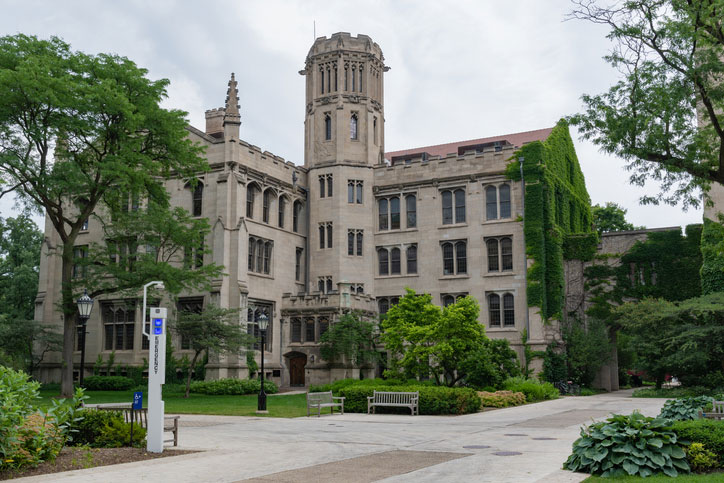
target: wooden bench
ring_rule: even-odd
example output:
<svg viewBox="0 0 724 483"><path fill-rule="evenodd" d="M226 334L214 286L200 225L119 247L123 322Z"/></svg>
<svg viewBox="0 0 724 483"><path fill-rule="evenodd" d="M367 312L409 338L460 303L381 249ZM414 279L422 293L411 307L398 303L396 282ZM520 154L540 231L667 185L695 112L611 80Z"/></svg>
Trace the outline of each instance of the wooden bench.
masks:
<svg viewBox="0 0 724 483"><path fill-rule="evenodd" d="M344 397L333 397L332 392L328 391L329 392L311 392L307 393L307 408L308 418L310 415L310 409L316 407L318 412L318 417L320 417L322 408L330 407L333 415L334 407L341 407L341 414L344 414Z"/></svg>
<svg viewBox="0 0 724 483"><path fill-rule="evenodd" d="M131 401L126 403L83 404L83 409L90 409L121 412L125 422L128 423L132 422L147 430L148 422L147 408L143 408L139 410L133 410ZM173 438L168 440L164 440L165 443L173 442L173 446L178 446L178 423L181 416L164 416L164 431L173 433Z"/></svg>
<svg viewBox="0 0 724 483"><path fill-rule="evenodd" d="M411 392L382 392L374 390L373 396L368 396L368 414L370 414L370 409L375 414L375 407L379 406L394 407L407 407L411 409L412 415L419 415L419 391Z"/></svg>
<svg viewBox="0 0 724 483"><path fill-rule="evenodd" d="M702 417L710 419L724 419L724 401L712 401L712 412L707 413L702 411Z"/></svg>

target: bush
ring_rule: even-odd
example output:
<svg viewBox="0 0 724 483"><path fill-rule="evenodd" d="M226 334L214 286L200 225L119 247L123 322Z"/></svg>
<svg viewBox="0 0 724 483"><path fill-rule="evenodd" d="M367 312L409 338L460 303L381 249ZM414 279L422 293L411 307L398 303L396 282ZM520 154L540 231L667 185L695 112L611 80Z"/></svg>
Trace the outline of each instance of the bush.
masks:
<svg viewBox="0 0 724 483"><path fill-rule="evenodd" d="M319 385L311 385L308 392L326 392L331 390L336 396L341 389L354 385L355 386L375 386L379 391L379 386L392 387L406 385L435 385L431 382L422 382L412 379L408 381L404 381L396 379L382 379L378 378L372 379L366 379L362 380L353 378L345 378L331 383Z"/></svg>
<svg viewBox="0 0 724 483"><path fill-rule="evenodd" d="M654 388L648 388L638 389L633 392L632 397L651 398L670 398L693 397L704 395L710 395L711 391L707 388L699 386L685 388L681 387L673 388L662 388L658 389Z"/></svg>
<svg viewBox="0 0 724 483"><path fill-rule="evenodd" d="M130 445L130 434L131 424L125 422L122 413L115 411L87 409L79 412L80 416L72 425L72 445L77 446L86 445L92 447L121 447ZM145 447L146 430L136 423L133 427L133 447Z"/></svg>
<svg viewBox="0 0 724 483"><path fill-rule="evenodd" d="M553 399L557 399L559 396L559 392L550 382L542 382L532 379L527 379L523 377L513 377L505 380L503 384L503 388L508 391L524 393L528 402L532 402Z"/></svg>
<svg viewBox="0 0 724 483"><path fill-rule="evenodd" d="M483 343L481 349L471 354L462 364L460 369L465 373L464 381L466 385L479 389L490 386L500 388L506 378L520 376L520 368L516 352L510 348L508 339L486 339Z"/></svg>
<svg viewBox="0 0 724 483"><path fill-rule="evenodd" d="M686 451L687 455L687 459L692 469L697 472L707 472L717 468L720 466L717 456L712 452L706 449L702 443L698 443L694 442L690 446Z"/></svg>
<svg viewBox="0 0 724 483"><path fill-rule="evenodd" d="M546 381L553 383L568 380L567 359L565 352L557 352L555 342L548 345L543 358L543 370L541 374L541 378Z"/></svg>
<svg viewBox="0 0 724 483"><path fill-rule="evenodd" d="M679 439L695 443L695 442L702 443L709 450L715 453L717 457L720 461L724 461L724 421L720 421L709 419L697 419L699 420L679 421L673 422L672 429L677 435Z"/></svg>
<svg viewBox="0 0 724 483"><path fill-rule="evenodd" d="M668 420L657 418L649 418L635 412L630 415L615 415L605 421L595 423L581 430L581 437L573 443L573 452L564 464L564 468L573 471L587 472L605 477L615 477L627 475L637 475L645 477L662 472L671 477L675 477L681 472L689 473L690 468L684 451Z"/></svg>
<svg viewBox="0 0 724 483"><path fill-rule="evenodd" d="M666 418L680 421L691 420L700 418L700 413L706 406L712 402L712 398L708 396L691 397L674 399L666 401L659 415L660 418Z"/></svg>
<svg viewBox="0 0 724 483"><path fill-rule="evenodd" d="M481 403L478 395L474 390L467 388L455 388L440 386L425 385L405 386L396 386L392 388L388 385L377 386L368 384L346 386L339 391L339 395L345 398L345 410L351 412L367 412L367 397L373 395L374 390L383 391L389 391L410 392L419 391L420 395L419 404L419 414L431 415L450 414L467 414L479 411ZM377 411L388 412L404 412L406 408L378 408Z"/></svg>
<svg viewBox="0 0 724 483"><path fill-rule="evenodd" d="M84 386L86 390L105 391L122 391L129 390L135 386L134 380L128 377L118 376L90 376L84 379Z"/></svg>
<svg viewBox="0 0 724 483"><path fill-rule="evenodd" d="M99 447L113 448L120 447L130 446L131 442L130 437L131 423L127 423L122 420L112 420L110 424L106 425L101 429L100 433L96 439L94 446ZM134 422L133 427L133 446L141 448L146 447L146 435L147 431L138 424Z"/></svg>
<svg viewBox="0 0 724 483"><path fill-rule="evenodd" d="M261 384L258 379L248 380L250 379L240 379L229 378L210 381L196 381L191 383L190 388L190 393L199 393L209 395L241 395L254 394L260 392ZM271 381L265 379L264 384L265 393L270 394L278 393L278 387Z"/></svg>
<svg viewBox="0 0 724 483"><path fill-rule="evenodd" d="M487 407L502 408L521 405L526 403L526 396L522 392L502 391L490 392L482 391L478 393L483 407Z"/></svg>

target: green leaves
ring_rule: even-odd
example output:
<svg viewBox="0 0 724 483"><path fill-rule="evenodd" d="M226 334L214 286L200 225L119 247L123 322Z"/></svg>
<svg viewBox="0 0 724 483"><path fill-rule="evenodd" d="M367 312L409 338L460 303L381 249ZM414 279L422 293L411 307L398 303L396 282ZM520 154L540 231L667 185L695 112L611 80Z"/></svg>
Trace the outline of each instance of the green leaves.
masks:
<svg viewBox="0 0 724 483"><path fill-rule="evenodd" d="M710 405L714 398L707 396L700 396L696 397L689 397L666 400L658 417L676 420L680 421L698 419L700 418L700 413L709 403Z"/></svg>
<svg viewBox="0 0 724 483"><path fill-rule="evenodd" d="M638 475L643 477L662 472L668 475L677 475L679 470L688 472L689 468L685 454L680 445L676 444L676 435L671 429L668 420L649 418L635 412L630 415L614 415L605 421L595 423L581 430L581 437L574 442L572 453L564 465L565 469L601 475L605 477L627 475Z"/></svg>
<svg viewBox="0 0 724 483"><path fill-rule="evenodd" d="M353 313L348 313L341 316L338 321L334 322L320 338L322 358L330 363L337 362L350 362L358 366L364 366L379 361L380 353L375 347L376 327L372 322L361 318L361 314Z"/></svg>

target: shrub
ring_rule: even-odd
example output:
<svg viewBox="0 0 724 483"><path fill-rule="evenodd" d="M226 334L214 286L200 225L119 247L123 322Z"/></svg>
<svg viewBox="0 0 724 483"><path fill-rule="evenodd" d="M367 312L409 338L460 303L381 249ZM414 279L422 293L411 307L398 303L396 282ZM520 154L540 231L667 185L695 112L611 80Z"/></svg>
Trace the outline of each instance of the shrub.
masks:
<svg viewBox="0 0 724 483"><path fill-rule="evenodd" d="M242 395L258 393L261 387L261 382L257 379L250 380L248 379L240 379L229 378L210 381L196 381L191 383L190 388L190 393L199 393L209 395ZM264 384L265 393L270 394L278 393L278 387L271 381L265 379Z"/></svg>
<svg viewBox="0 0 724 483"><path fill-rule="evenodd" d="M130 378L121 376L90 376L84 379L84 386L86 390L109 391L122 391L129 390L135 386L134 380Z"/></svg>
<svg viewBox="0 0 724 483"><path fill-rule="evenodd" d="M669 398L694 397L704 395L709 395L711 391L709 389L699 386L687 388L680 387L674 388L663 388L659 389L653 388L648 388L638 389L633 392L632 397L651 398Z"/></svg>
<svg viewBox="0 0 724 483"><path fill-rule="evenodd" d="M354 385L357 386L375 386L379 391L379 386L384 386L388 387L406 385L423 385L434 384L431 382L420 382L413 379L406 381L395 379L382 379L378 378L372 379L366 379L362 380L353 378L345 378L331 383L319 385L311 385L308 392L326 392L331 390L336 396L341 389Z"/></svg>
<svg viewBox="0 0 724 483"><path fill-rule="evenodd" d="M543 370L541 374L541 378L546 381L553 383L560 381L565 381L568 379L567 360L566 353L557 351L555 342L548 345L543 358Z"/></svg>
<svg viewBox="0 0 724 483"><path fill-rule="evenodd" d="M678 438L692 443L696 442L701 443L709 450L715 453L720 461L724 461L724 421L720 421L708 419L697 419L699 420L679 421L674 422L671 429L677 434Z"/></svg>
<svg viewBox="0 0 724 483"><path fill-rule="evenodd" d="M690 445L686 452L687 454L687 459L692 469L698 472L707 472L720 466L717 456L712 452L706 449L703 443L694 442Z"/></svg>
<svg viewBox="0 0 724 483"><path fill-rule="evenodd" d="M573 471L587 472L605 477L615 477L627 475L637 475L645 477L662 472L671 477L676 477L680 471L688 473L690 469L686 459L686 455L675 433L669 425L670 421L659 418L649 418L635 412L630 415L615 415L605 421L595 423L581 430L581 437L574 442L572 453L564 464L564 468Z"/></svg>
<svg viewBox="0 0 724 483"><path fill-rule="evenodd" d="M699 419L701 410L711 403L712 398L708 396L691 397L674 399L666 401L659 415L660 418L666 418L681 421L688 420Z"/></svg>
<svg viewBox="0 0 724 483"><path fill-rule="evenodd" d="M526 403L526 396L522 392L502 391L490 392L482 391L478 393L483 407L505 408L506 407L522 405Z"/></svg>
<svg viewBox="0 0 724 483"><path fill-rule="evenodd" d="M131 423L127 423L122 420L113 420L102 428L96 439L94 446L99 447L113 448L118 447L130 446L131 442L130 437ZM138 424L134 422L133 427L133 446L142 448L146 446L146 435L147 431Z"/></svg>
<svg viewBox="0 0 724 483"><path fill-rule="evenodd" d="M90 409L86 409L80 412L78 420L72 423L71 428L71 445L75 446L88 445L94 447L96 444L96 439L99 437L104 426L109 425L114 421L123 422L123 418L120 412L112 411Z"/></svg>
<svg viewBox="0 0 724 483"><path fill-rule="evenodd" d="M532 379L527 379L523 377L513 377L505 380L503 387L505 390L524 393L528 402L532 402L553 399L557 399L559 396L559 392L550 382L542 382Z"/></svg>
<svg viewBox="0 0 724 483"><path fill-rule="evenodd" d="M466 385L479 389L489 386L499 388L505 379L520 375L520 367L516 352L510 348L508 339L486 339L481 346L480 350L473 352L462 364L460 369L465 373L464 381Z"/></svg>
<svg viewBox="0 0 724 483"><path fill-rule="evenodd" d="M407 386L395 386L393 390L389 385L376 386L368 384L346 386L339 391L339 395L345 398L345 410L351 412L367 412L367 397L373 395L374 390L383 391L389 391L410 392L419 391L420 395L419 404L419 413L429 415L452 414L465 414L477 412L480 408L480 398L474 390L467 388L455 388L440 386L425 385ZM401 407L402 411L396 411L397 408L378 408L378 410L393 412L404 412L406 408Z"/></svg>

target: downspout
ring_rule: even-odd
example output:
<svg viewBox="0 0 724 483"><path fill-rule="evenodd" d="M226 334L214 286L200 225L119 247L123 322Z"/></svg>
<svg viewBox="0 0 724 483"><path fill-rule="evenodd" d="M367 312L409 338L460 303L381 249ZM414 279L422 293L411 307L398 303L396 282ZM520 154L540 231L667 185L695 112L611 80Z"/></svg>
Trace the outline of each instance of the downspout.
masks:
<svg viewBox="0 0 724 483"><path fill-rule="evenodd" d="M523 171L524 157L520 156L518 159L519 163L521 181L522 209L524 226L523 227L523 235L522 239L523 243L523 249L524 271L523 269L525 292L526 296L525 299L526 303L525 310L526 331L528 340L530 340L530 330L529 309L527 297L527 290L528 286L527 275L527 255L525 235L525 181Z"/></svg>

